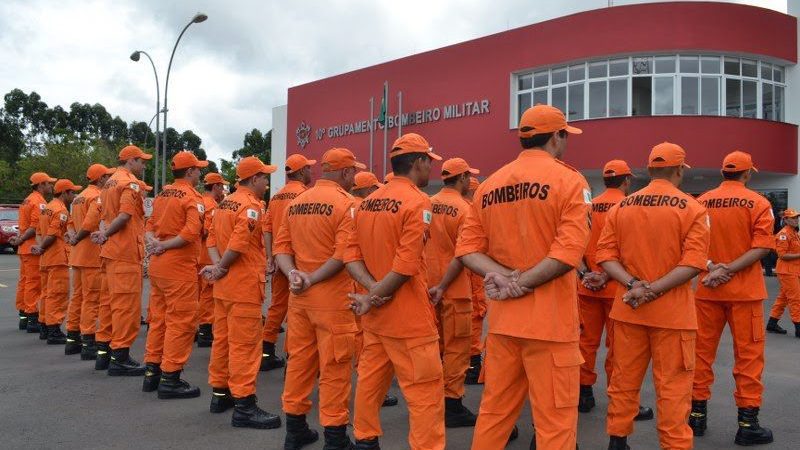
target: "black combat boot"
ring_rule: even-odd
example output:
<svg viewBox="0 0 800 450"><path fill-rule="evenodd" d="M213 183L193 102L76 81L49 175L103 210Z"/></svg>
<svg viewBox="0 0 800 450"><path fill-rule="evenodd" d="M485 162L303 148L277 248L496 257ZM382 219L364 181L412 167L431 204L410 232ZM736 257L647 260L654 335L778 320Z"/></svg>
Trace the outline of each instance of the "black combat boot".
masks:
<svg viewBox="0 0 800 450"><path fill-rule="evenodd" d="M655 417L652 408L640 405L637 415L634 417L634 421L646 421L651 420Z"/></svg>
<svg viewBox="0 0 800 450"><path fill-rule="evenodd" d="M509 443L517 439L519 435L519 430L517 426L515 424L510 434L507 442Z"/></svg>
<svg viewBox="0 0 800 450"><path fill-rule="evenodd" d="M40 332L40 325L38 321L38 313L31 313L27 315L27 319L26 332L31 334Z"/></svg>
<svg viewBox="0 0 800 450"><path fill-rule="evenodd" d="M446 428L469 427L475 426L477 418L469 409L462 405L462 398L451 398L445 397L445 424Z"/></svg>
<svg viewBox="0 0 800 450"><path fill-rule="evenodd" d="M347 434L347 425L341 425L339 426L329 426L324 428L324 443L323 450L355 450L356 447Z"/></svg>
<svg viewBox="0 0 800 450"><path fill-rule="evenodd" d="M703 400L692 400L692 407L688 422L689 426L692 428L694 436L703 436L707 428L707 401Z"/></svg>
<svg viewBox="0 0 800 450"><path fill-rule="evenodd" d="M470 363L465 376L465 384L470 385L474 385L479 384L479 377L481 370L482 364L481 355L479 354L477 355L472 355L470 358Z"/></svg>
<svg viewBox="0 0 800 450"><path fill-rule="evenodd" d="M210 412L215 414L224 412L234 407L234 400L229 389L225 388L212 388L212 396L210 406Z"/></svg>
<svg viewBox="0 0 800 450"><path fill-rule="evenodd" d="M111 349L111 358L108 370L108 376L143 376L145 373L145 367L135 360L130 357L129 352L130 348L123 348L119 349Z"/></svg>
<svg viewBox="0 0 800 450"><path fill-rule="evenodd" d="M355 450L380 450L379 440L378 437L362 440L356 440Z"/></svg>
<svg viewBox="0 0 800 450"><path fill-rule="evenodd" d="M787 330L783 328L779 325L779 319L770 317L766 326L766 331L771 333L780 334L787 334Z"/></svg>
<svg viewBox="0 0 800 450"><path fill-rule="evenodd" d="M306 419L306 415L298 415L286 414L287 431L284 443L284 450L299 450L305 446L318 441L319 437L318 432L309 428Z"/></svg>
<svg viewBox="0 0 800 450"><path fill-rule="evenodd" d="M232 417L232 426L237 427L245 427L261 429L272 429L281 427L281 420L279 416L264 411L257 406L257 399L255 395L251 395L243 398L234 398L234 411Z"/></svg>
<svg viewBox="0 0 800 450"><path fill-rule="evenodd" d="M159 384L157 389L159 399L182 399L199 397L201 394L200 388L191 384L180 378L181 371L167 372L162 372Z"/></svg>
<svg viewBox="0 0 800 450"><path fill-rule="evenodd" d="M262 359L261 360L260 371L267 371L284 367L285 365L285 360L275 354L275 344L267 341L263 341Z"/></svg>
<svg viewBox="0 0 800 450"><path fill-rule="evenodd" d="M52 325L47 327L46 343L49 345L64 345L67 341L67 337L61 330L60 325Z"/></svg>
<svg viewBox="0 0 800 450"><path fill-rule="evenodd" d="M94 334L87 334L85 335L81 335L81 360L95 360L97 357L97 349Z"/></svg>
<svg viewBox="0 0 800 450"><path fill-rule="evenodd" d="M23 331L27 330L28 318L24 310L20 310L18 311L19 315L19 322L18 326L19 330Z"/></svg>
<svg viewBox="0 0 800 450"><path fill-rule="evenodd" d="M152 392L156 391L159 387L159 383L161 378L162 372L159 364L155 363L146 363L145 368L145 372L143 380L142 391L145 392Z"/></svg>
<svg viewBox="0 0 800 450"><path fill-rule="evenodd" d="M387 407L396 406L398 403L398 399L396 396L387 393L384 398L384 400L382 404L382 407Z"/></svg>
<svg viewBox="0 0 800 450"><path fill-rule="evenodd" d="M580 385L580 390L578 407L578 411L582 413L588 413L595 407L596 403L593 393L593 389L591 385Z"/></svg>
<svg viewBox="0 0 800 450"><path fill-rule="evenodd" d="M50 332L50 326L49 326L42 322L39 327L39 340L47 340ZM60 332L60 327L59 330Z"/></svg>
<svg viewBox="0 0 800 450"><path fill-rule="evenodd" d="M109 342L102 342L98 341L96 344L95 370L108 370L110 363L110 351Z"/></svg>
<svg viewBox="0 0 800 450"><path fill-rule="evenodd" d="M739 427L735 437L735 444L743 446L747 446L763 444L768 444L773 442L773 434L771 430L767 428L761 427L758 420L759 407L753 408L738 408L738 423Z"/></svg>
<svg viewBox="0 0 800 450"><path fill-rule="evenodd" d="M795 337L800 338L800 322L796 322L795 324L794 322L795 328Z"/></svg>
<svg viewBox="0 0 800 450"><path fill-rule="evenodd" d="M610 436L608 450L630 450L630 448L627 444L627 437Z"/></svg>
<svg viewBox="0 0 800 450"><path fill-rule="evenodd" d="M68 331L66 336L65 355L72 355L81 353L81 345L82 347L80 332L78 331Z"/></svg>
<svg viewBox="0 0 800 450"><path fill-rule="evenodd" d="M198 347L211 347L213 342L212 324L200 324L197 335L197 339L196 339Z"/></svg>

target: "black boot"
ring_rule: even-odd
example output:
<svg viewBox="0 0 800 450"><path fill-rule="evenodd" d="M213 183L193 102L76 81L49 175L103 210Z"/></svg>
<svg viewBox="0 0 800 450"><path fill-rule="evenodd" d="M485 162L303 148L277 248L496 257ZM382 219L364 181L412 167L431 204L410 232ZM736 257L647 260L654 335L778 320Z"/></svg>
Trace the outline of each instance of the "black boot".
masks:
<svg viewBox="0 0 800 450"><path fill-rule="evenodd" d="M469 409L462 405L462 398L451 398L445 397L445 424L446 428L469 427L475 426L477 418Z"/></svg>
<svg viewBox="0 0 800 450"><path fill-rule="evenodd" d="M694 436L703 436L707 428L707 401L703 400L696 401L692 400L692 407L688 422L689 426L692 428Z"/></svg>
<svg viewBox="0 0 800 450"><path fill-rule="evenodd" d="M143 376L145 373L145 367L135 360L130 357L129 352L130 348L123 348L119 349L111 349L111 358L108 370L108 376Z"/></svg>
<svg viewBox="0 0 800 450"><path fill-rule="evenodd" d="M215 414L224 412L234 407L234 400L229 389L225 388L212 388L212 396L210 406L210 412Z"/></svg>
<svg viewBox="0 0 800 450"><path fill-rule="evenodd" d="M305 446L318 441L319 437L318 432L309 428L306 419L306 415L297 415L287 414L286 419L287 431L284 443L284 450L299 450Z"/></svg>
<svg viewBox="0 0 800 450"><path fill-rule="evenodd" d="M66 336L65 355L72 355L81 353L81 337L79 331L68 331Z"/></svg>
<svg viewBox="0 0 800 450"><path fill-rule="evenodd" d="M465 384L470 385L474 385L479 384L479 377L481 370L482 362L480 353L477 355L472 355L470 358L470 364L466 372L465 379Z"/></svg>
<svg viewBox="0 0 800 450"><path fill-rule="evenodd" d="M610 436L608 450L630 450L630 448L627 444L627 437Z"/></svg>
<svg viewBox="0 0 800 450"><path fill-rule="evenodd" d="M387 393L384 398L384 400L382 404L382 407L387 407L396 406L398 403L398 399L396 396Z"/></svg>
<svg viewBox="0 0 800 450"><path fill-rule="evenodd" d="M275 344L267 341L263 341L263 345L262 356L261 362L260 371L267 371L284 367L286 361L275 354Z"/></svg>
<svg viewBox="0 0 800 450"><path fill-rule="evenodd" d="M160 381L158 387L158 399L182 399L199 397L201 394L200 388L191 384L180 378L181 371L167 372L162 372Z"/></svg>
<svg viewBox="0 0 800 450"><path fill-rule="evenodd" d="M519 435L519 430L517 426L515 424L510 434L507 442L509 443L517 439Z"/></svg>
<svg viewBox="0 0 800 450"><path fill-rule="evenodd" d="M753 408L738 408L738 423L739 427L735 439L735 444L743 446L747 446L772 443L773 441L773 434L771 430L767 428L761 427L758 420L759 407Z"/></svg>
<svg viewBox="0 0 800 450"><path fill-rule="evenodd" d="M27 330L28 318L24 310L20 310L18 311L19 315L19 322L18 326L19 330L23 331Z"/></svg>
<svg viewBox="0 0 800 450"><path fill-rule="evenodd" d="M648 421L654 419L654 413L652 408L640 405L638 414L634 417L634 421Z"/></svg>
<svg viewBox="0 0 800 450"><path fill-rule="evenodd" d="M787 330L781 327L778 323L779 319L770 317L766 326L766 331L771 333L780 334L787 334Z"/></svg>
<svg viewBox="0 0 800 450"><path fill-rule="evenodd" d="M52 325L47 327L46 343L49 345L64 345L67 341L67 337L61 330L59 325Z"/></svg>
<svg viewBox="0 0 800 450"><path fill-rule="evenodd" d="M588 413L595 407L596 403L595 399L593 395L593 389L591 385L580 385L580 393L578 407L578 411L582 413Z"/></svg>
<svg viewBox="0 0 800 450"><path fill-rule="evenodd" d="M81 360L97 360L97 348L94 334L81 335Z"/></svg>
<svg viewBox="0 0 800 450"><path fill-rule="evenodd" d="M95 370L108 370L110 363L110 348L108 342L102 342L98 341L96 344L96 353Z"/></svg>
<svg viewBox="0 0 800 450"><path fill-rule="evenodd" d="M341 425L339 426L330 426L324 428L324 443L323 450L355 450L356 447L347 434L347 425Z"/></svg>
<svg viewBox="0 0 800 450"><path fill-rule="evenodd" d="M211 347L213 342L212 324L200 324L199 329L197 335L197 343L198 347Z"/></svg>
<svg viewBox="0 0 800 450"><path fill-rule="evenodd" d="M38 321L38 313L31 313L27 315L27 321L26 332L31 334L40 332L40 325Z"/></svg>
<svg viewBox="0 0 800 450"><path fill-rule="evenodd" d="M356 440L355 450L380 450L379 439L378 437L364 440Z"/></svg>
<svg viewBox="0 0 800 450"><path fill-rule="evenodd" d="M245 427L261 429L272 429L281 427L281 420L279 416L264 411L257 406L257 399L255 395L251 395L243 398L234 398L234 411L232 417L232 426L237 427Z"/></svg>
<svg viewBox="0 0 800 450"><path fill-rule="evenodd" d="M800 322L796 322L795 324L794 322L795 328L795 337L800 338Z"/></svg>
<svg viewBox="0 0 800 450"><path fill-rule="evenodd" d="M44 323L40 323L39 330L39 340L47 340L50 330L50 326L49 326Z"/></svg>
<svg viewBox="0 0 800 450"><path fill-rule="evenodd" d="M155 363L146 363L145 368L146 368L143 380L142 391L145 392L152 392L156 391L159 387L159 383L161 378L162 372L159 364Z"/></svg>

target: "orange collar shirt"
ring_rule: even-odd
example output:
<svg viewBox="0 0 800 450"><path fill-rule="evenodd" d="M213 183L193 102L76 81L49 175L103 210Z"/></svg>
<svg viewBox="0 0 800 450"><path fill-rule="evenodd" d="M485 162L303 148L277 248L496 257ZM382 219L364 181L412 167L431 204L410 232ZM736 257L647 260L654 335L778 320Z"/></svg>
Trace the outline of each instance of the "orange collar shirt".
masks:
<svg viewBox="0 0 800 450"><path fill-rule="evenodd" d="M41 257L40 262L40 267L60 266L64 266L68 265L67 249L64 239L64 235L67 230L67 226L69 221L69 212L63 202L59 198L55 198L46 205L44 212L40 215L39 228L39 233L43 238L47 236L54 236L55 240L44 252Z"/></svg>
<svg viewBox="0 0 800 450"><path fill-rule="evenodd" d="M484 253L505 267L522 270L530 269L546 258L551 258L573 267L579 266L590 236L589 221L591 194L586 180L580 173L542 150L525 150L513 161L500 169L484 181L476 190L471 211L468 215L456 248L456 257L474 253ZM516 299L488 302L489 333L556 342L574 342L579 340L579 326L577 292L574 270L534 288L533 292Z"/></svg>
<svg viewBox="0 0 800 450"><path fill-rule="evenodd" d="M788 254L796 254L800 253L800 236L797 229L787 225L782 228L775 236L775 243L776 251L779 257ZM800 275L800 259L788 261L783 260L779 258L774 271L778 274L783 274Z"/></svg>
<svg viewBox="0 0 800 450"><path fill-rule="evenodd" d="M393 178L385 185L364 199L355 215L355 230L351 236L345 256L345 263L361 260L375 279L381 281L390 271L410 277L395 293L390 301L379 307L372 309L361 318L362 327L374 334L394 338L404 338L438 336L434 310L429 300L427 289L427 274L424 253L425 242L429 234L429 226L432 218L430 198L407 178L398 176Z"/></svg>
<svg viewBox="0 0 800 450"><path fill-rule="evenodd" d="M184 281L196 281L201 243L202 222L204 217L204 204L201 196L190 183L182 179L178 179L172 184L165 186L155 199L153 203L153 212L147 223L147 231L152 233L158 239L162 241L171 239L177 236L188 243L180 248L167 250L163 254L151 256L148 273L156 277L167 278Z"/></svg>
<svg viewBox="0 0 800 450"><path fill-rule="evenodd" d="M263 219L263 232L267 232L275 235L279 232L282 222L286 215L286 210L288 206L295 198L307 189L306 185L299 181L292 180L287 182L285 186L277 193L271 197L266 214ZM273 249L274 247L274 238L273 240Z"/></svg>
<svg viewBox="0 0 800 450"><path fill-rule="evenodd" d="M204 193L202 197L202 202L204 209L203 220L202 243L199 249L199 263L201 266L210 265L212 262L207 251L207 238L215 208L217 207L217 202L211 193Z"/></svg>
<svg viewBox="0 0 800 450"><path fill-rule="evenodd" d="M297 269L311 274L331 258L342 261L353 229L354 203L353 197L333 181L321 179L316 182L315 186L298 195L289 205L273 246L276 254L285 254L294 256ZM330 278L313 286L299 294L290 294L290 305L308 309L327 310L349 310L350 301L346 294L352 292L352 281L346 270L342 270Z"/></svg>
<svg viewBox="0 0 800 450"><path fill-rule="evenodd" d="M775 249L774 228L774 217L770 203L766 198L737 181L724 181L719 187L699 196L698 201L706 207L712 226L708 259L715 263L730 263L749 250L756 248ZM758 261L735 274L730 281L715 288L708 288L698 282L696 298L706 300L733 301L744 301L763 300L768 297L760 262Z"/></svg>
<svg viewBox="0 0 800 450"><path fill-rule="evenodd" d="M206 244L209 248L216 247L221 257L229 249L241 255L229 266L227 274L214 282L213 298L239 303L253 303L261 305L265 295L266 273L266 256L264 250L262 228L264 211L262 202L253 191L241 185L237 191L225 198L214 211L211 227Z"/></svg>
<svg viewBox="0 0 800 450"><path fill-rule="evenodd" d="M19 233L22 234L28 229L32 227L36 229L36 234L39 235L39 224L40 218L46 207L47 203L42 195L38 191L34 191L25 198L20 207L19 214ZM18 254L25 255L31 254L31 249L36 243L36 239L32 238L22 243L18 249Z"/></svg>
<svg viewBox="0 0 800 450"><path fill-rule="evenodd" d="M611 208L625 198L625 194L620 189L614 188L608 188L601 194L592 200L591 224L591 234L584 258L590 272L603 272L596 260L597 244L605 223L606 217ZM614 298L619 284L613 280L609 280L605 288L598 291L593 291L584 287L582 283L578 282L578 294L584 296L600 298Z"/></svg>
<svg viewBox="0 0 800 450"><path fill-rule="evenodd" d="M707 211L700 203L665 180L655 179L646 187L628 196L609 212L598 244L596 257L598 262L619 261L631 275L642 280L654 281L664 276L677 266L687 266L702 270L706 267L710 237L710 225ZM612 319L635 324L660 328L689 330L698 328L691 279L685 283L668 291L654 301L643 305L635 310L621 301L626 289L622 287L618 289L610 315Z"/></svg>
<svg viewBox="0 0 800 450"><path fill-rule="evenodd" d="M144 255L144 208L141 188L136 177L129 171L123 167L118 167L108 181L100 196L102 212L101 217L107 228L120 213L130 214L130 220L117 232L108 238L101 248L101 257L119 261L134 263L141 263Z"/></svg>
<svg viewBox="0 0 800 450"><path fill-rule="evenodd" d="M454 257L456 243L470 206L463 198L461 194L452 188L445 187L438 193L431 197L432 209L432 220L430 226L430 238L425 247L425 254L427 266L428 286L432 287L438 284L444 276L450 263ZM471 299L471 288L468 271L463 269L458 276L450 285L445 293L448 298Z"/></svg>
<svg viewBox="0 0 800 450"><path fill-rule="evenodd" d="M94 185L90 184L72 201L71 218L76 232L82 229L91 232L96 230L98 216L96 213L90 214L90 210L98 208L97 202L101 193L101 189ZM100 267L100 246L94 244L88 236L75 245L70 253L70 265L77 267L89 267L96 268Z"/></svg>

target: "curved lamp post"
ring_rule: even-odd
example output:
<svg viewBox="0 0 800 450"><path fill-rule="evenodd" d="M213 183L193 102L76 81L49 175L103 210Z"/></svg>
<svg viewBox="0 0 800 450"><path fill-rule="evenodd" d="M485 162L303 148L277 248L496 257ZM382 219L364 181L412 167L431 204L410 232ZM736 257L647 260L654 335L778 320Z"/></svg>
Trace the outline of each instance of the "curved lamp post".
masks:
<svg viewBox="0 0 800 450"><path fill-rule="evenodd" d="M154 73L156 85L157 98L156 107L156 113L153 118L157 118L160 112L160 87L156 68L152 59L148 53L144 51L140 51L136 50L130 55L130 59L135 62L139 62L141 54L144 54L150 62ZM153 188L156 193L159 189L158 172L159 145L160 139L160 120L156 120L155 148L154 177L154 183Z"/></svg>

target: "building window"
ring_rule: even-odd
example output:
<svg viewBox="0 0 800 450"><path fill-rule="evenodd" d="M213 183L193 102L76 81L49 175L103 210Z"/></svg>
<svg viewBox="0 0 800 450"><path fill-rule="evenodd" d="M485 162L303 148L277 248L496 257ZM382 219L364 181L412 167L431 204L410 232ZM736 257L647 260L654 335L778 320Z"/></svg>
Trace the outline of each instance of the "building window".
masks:
<svg viewBox="0 0 800 450"><path fill-rule="evenodd" d="M785 73L783 67L759 60L723 55L678 54L668 55L619 57L538 70L515 75L516 119L530 106L547 103L557 107L566 113L569 120L593 119L611 117L663 115L718 115L780 121L784 120Z"/></svg>

